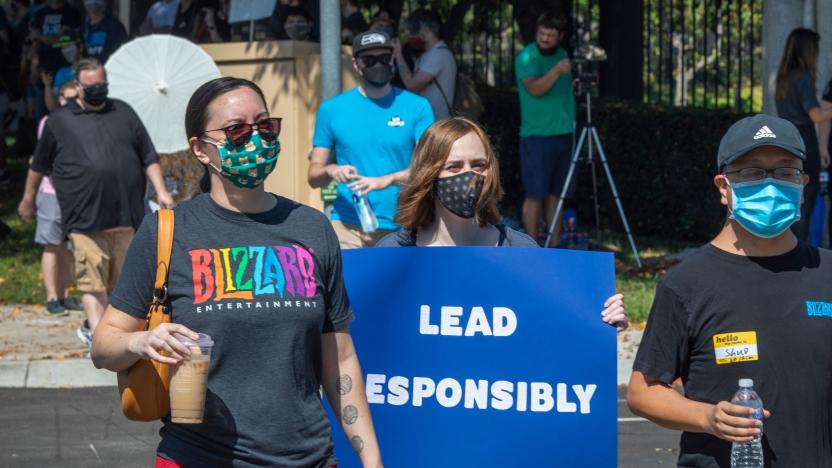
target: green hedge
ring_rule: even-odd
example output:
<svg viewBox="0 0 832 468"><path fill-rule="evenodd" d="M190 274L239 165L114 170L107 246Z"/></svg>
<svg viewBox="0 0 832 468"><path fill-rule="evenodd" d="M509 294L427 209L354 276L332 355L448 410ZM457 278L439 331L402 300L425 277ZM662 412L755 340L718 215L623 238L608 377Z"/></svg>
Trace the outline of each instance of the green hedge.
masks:
<svg viewBox="0 0 832 468"><path fill-rule="evenodd" d="M712 181L716 170L716 155L720 138L733 122L744 116L730 111L669 107L606 99L594 99L593 104L593 119L596 125L627 216L634 234L676 240L707 241L717 233L724 220L725 212ZM519 160L519 107L516 92L487 90L482 92L485 110L481 119L498 153L506 196L503 206L505 216L518 218L523 196ZM578 211L579 224L586 228L594 224L591 171L588 165L581 163L574 206ZM613 197L601 165L596 165L599 183L598 191L601 208L602 227L623 232ZM579 132L584 121L585 107L579 102Z"/></svg>

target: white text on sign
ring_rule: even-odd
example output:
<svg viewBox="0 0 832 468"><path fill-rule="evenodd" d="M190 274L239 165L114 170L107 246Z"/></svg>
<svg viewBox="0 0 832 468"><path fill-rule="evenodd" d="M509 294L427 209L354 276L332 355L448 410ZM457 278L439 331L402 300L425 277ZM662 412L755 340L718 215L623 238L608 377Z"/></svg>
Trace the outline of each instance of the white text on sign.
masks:
<svg viewBox="0 0 832 468"><path fill-rule="evenodd" d="M415 377L393 376L388 379L385 374L366 374L366 392L369 403L399 406L409 404L415 407L421 407L426 399L435 399L438 404L447 408L458 407L461 403L465 409L515 410L519 412L550 412L555 410L559 413L574 413L589 414L591 410L591 400L597 388L595 384L569 386L565 383L557 383L554 387L546 382L514 382L502 380L494 381L467 379L462 382L453 378L444 378L438 382L428 377ZM577 401L570 401L570 389Z"/></svg>
<svg viewBox="0 0 832 468"><path fill-rule="evenodd" d="M423 304L420 308L420 320L419 333L425 335L462 336L473 336L477 335L502 337L511 335L517 330L517 318L515 313L507 307L493 307L490 319L486 314L484 308L480 306L472 307L467 317L464 327L461 322L465 314L465 308L456 306L444 306L440 308L438 325L432 321L431 307Z"/></svg>

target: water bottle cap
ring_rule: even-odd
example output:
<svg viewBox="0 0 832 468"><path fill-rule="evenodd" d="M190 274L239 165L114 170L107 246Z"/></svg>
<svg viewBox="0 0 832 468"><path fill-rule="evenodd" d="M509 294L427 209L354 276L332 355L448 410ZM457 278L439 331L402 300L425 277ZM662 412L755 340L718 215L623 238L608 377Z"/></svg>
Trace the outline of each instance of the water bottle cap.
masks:
<svg viewBox="0 0 832 468"><path fill-rule="evenodd" d="M739 379L739 387L745 388L749 388L753 387L753 379L744 378L743 379Z"/></svg>

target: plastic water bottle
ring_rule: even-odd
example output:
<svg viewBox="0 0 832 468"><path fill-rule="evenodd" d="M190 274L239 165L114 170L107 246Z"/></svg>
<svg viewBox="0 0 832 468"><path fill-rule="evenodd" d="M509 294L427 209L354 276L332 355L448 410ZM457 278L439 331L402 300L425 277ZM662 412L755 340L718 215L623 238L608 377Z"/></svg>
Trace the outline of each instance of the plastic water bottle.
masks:
<svg viewBox="0 0 832 468"><path fill-rule="evenodd" d="M764 464L763 460L762 437L762 427L760 427L760 434L751 441L743 443L733 443L731 454L731 468L763 468ZM763 418L763 404L760 398L753 389L753 379L739 379L739 389L736 393L731 401L733 404L747 407L755 409L753 417L762 422Z"/></svg>
<svg viewBox="0 0 832 468"><path fill-rule="evenodd" d="M828 169L823 169L820 173L819 181L820 185L820 193L825 195L828 191L829 177L830 175Z"/></svg>
<svg viewBox="0 0 832 468"><path fill-rule="evenodd" d="M379 224L371 204L367 198L366 195L353 192L353 198L356 209L363 232L368 233L375 232L378 228Z"/></svg>

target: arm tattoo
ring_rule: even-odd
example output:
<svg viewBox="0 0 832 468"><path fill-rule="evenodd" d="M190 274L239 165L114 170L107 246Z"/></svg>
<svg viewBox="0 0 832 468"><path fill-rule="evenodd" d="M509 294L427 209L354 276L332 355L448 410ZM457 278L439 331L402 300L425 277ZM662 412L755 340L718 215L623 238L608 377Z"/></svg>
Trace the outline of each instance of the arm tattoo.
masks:
<svg viewBox="0 0 832 468"><path fill-rule="evenodd" d="M350 392L352 388L352 380L350 376L346 374L339 376L336 382L336 386L339 394L343 396Z"/></svg>
<svg viewBox="0 0 832 468"><path fill-rule="evenodd" d="M344 407L342 411L342 418L343 422L347 425L351 425L357 421L358 415L358 411L356 407L352 405L347 405L349 406Z"/></svg>
<svg viewBox="0 0 832 468"><path fill-rule="evenodd" d="M359 436L353 436L350 440L352 446L356 454L360 455L364 447L364 443L363 439Z"/></svg>

